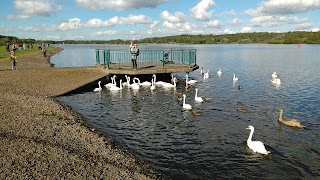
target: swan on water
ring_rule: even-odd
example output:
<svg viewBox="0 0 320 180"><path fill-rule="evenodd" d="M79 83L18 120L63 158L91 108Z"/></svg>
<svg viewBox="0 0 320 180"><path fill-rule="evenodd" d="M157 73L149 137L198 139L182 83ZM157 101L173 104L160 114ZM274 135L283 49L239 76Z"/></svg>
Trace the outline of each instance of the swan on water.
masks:
<svg viewBox="0 0 320 180"><path fill-rule="evenodd" d="M178 81L177 77L176 79L175 77L172 73L171 75L171 82L172 84L175 80L176 84ZM174 78L175 78L175 79L174 80Z"/></svg>
<svg viewBox="0 0 320 180"><path fill-rule="evenodd" d="M176 87L176 85L175 78L176 80L175 76L174 79L173 84L169 83L164 83L161 85L165 88L171 88Z"/></svg>
<svg viewBox="0 0 320 180"><path fill-rule="evenodd" d="M301 128L305 128L307 126L302 125L298 120L294 119L284 119L282 118L283 110L282 108L278 109L280 110L280 115L278 120L285 125L293 127Z"/></svg>
<svg viewBox="0 0 320 180"><path fill-rule="evenodd" d="M150 87L151 90L157 89L156 88L154 84L154 80L153 77L151 83L152 81L152 85Z"/></svg>
<svg viewBox="0 0 320 180"><path fill-rule="evenodd" d="M249 129L250 131L249 138L248 136L247 142L247 146L254 152L260 153L266 155L272 152L266 150L264 144L260 141L252 141L252 137L254 132L254 127L250 125L245 129Z"/></svg>
<svg viewBox="0 0 320 180"><path fill-rule="evenodd" d="M277 78L277 73L275 72L274 71L272 75L271 75L273 79L276 78Z"/></svg>
<svg viewBox="0 0 320 180"><path fill-rule="evenodd" d="M140 80L138 78L134 77L133 80L133 82L135 83L131 84L131 88L133 89L137 89L135 90L140 89ZM137 84L135 80L139 81L138 82Z"/></svg>
<svg viewBox="0 0 320 180"><path fill-rule="evenodd" d="M279 78L275 78L270 81L274 84L280 85L281 84L281 80Z"/></svg>
<svg viewBox="0 0 320 180"><path fill-rule="evenodd" d="M102 88L101 87L101 81L99 81L98 84L99 87L94 89L93 91L96 92L101 92Z"/></svg>
<svg viewBox="0 0 320 180"><path fill-rule="evenodd" d="M187 109L188 110L192 109L192 106L190 104L186 104L185 102L186 100L186 96L187 95L183 94L183 109Z"/></svg>
<svg viewBox="0 0 320 180"><path fill-rule="evenodd" d="M130 84L130 80L128 80L128 75L125 75L126 82L124 82L123 81L122 86L128 86Z"/></svg>
<svg viewBox="0 0 320 180"><path fill-rule="evenodd" d="M233 77L233 81L238 81L238 76L237 78L234 72Z"/></svg>
<svg viewBox="0 0 320 180"><path fill-rule="evenodd" d="M117 88L116 83L115 81L115 86L112 86L110 89L110 91L117 91L122 89L122 79L120 79L120 87L118 87Z"/></svg>
<svg viewBox="0 0 320 180"><path fill-rule="evenodd" d="M139 84L142 86L151 86L152 84L152 82L146 81L143 82Z"/></svg>
<svg viewBox="0 0 320 180"><path fill-rule="evenodd" d="M222 72L221 67L217 72L218 76L221 76Z"/></svg>
<svg viewBox="0 0 320 180"><path fill-rule="evenodd" d="M156 81L156 74L153 74L154 82L155 85L161 85L165 82L161 81Z"/></svg>
<svg viewBox="0 0 320 180"><path fill-rule="evenodd" d="M205 72L203 67L202 66L201 73L202 74L206 73Z"/></svg>
<svg viewBox="0 0 320 180"><path fill-rule="evenodd" d="M189 80L188 79L188 75L185 75L186 79L186 84L193 84L197 83L197 80L191 80L193 79Z"/></svg>
<svg viewBox="0 0 320 180"><path fill-rule="evenodd" d="M195 91L196 91L195 94L195 101L198 102L203 102L203 101L202 97L198 97L198 88L196 88Z"/></svg>
<svg viewBox="0 0 320 180"><path fill-rule="evenodd" d="M111 76L111 83L108 83L104 85L106 88L109 88L115 85L114 81L115 82L116 75L115 74L112 78Z"/></svg>
<svg viewBox="0 0 320 180"><path fill-rule="evenodd" d="M205 79L209 78L209 69L204 73L203 78Z"/></svg>

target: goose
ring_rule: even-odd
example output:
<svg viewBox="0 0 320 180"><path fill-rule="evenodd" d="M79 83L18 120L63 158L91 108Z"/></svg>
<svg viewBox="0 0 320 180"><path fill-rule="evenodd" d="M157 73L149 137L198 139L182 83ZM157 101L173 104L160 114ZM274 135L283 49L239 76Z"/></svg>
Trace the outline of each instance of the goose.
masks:
<svg viewBox="0 0 320 180"><path fill-rule="evenodd" d="M99 81L98 84L99 87L94 89L93 91L96 92L101 92L102 88L101 87L101 81Z"/></svg>
<svg viewBox="0 0 320 180"><path fill-rule="evenodd" d="M108 83L104 85L106 88L110 88L110 87L114 86L114 83L116 76L115 74L112 78L111 76L111 83Z"/></svg>
<svg viewBox="0 0 320 180"><path fill-rule="evenodd" d="M154 84L154 80L153 77L151 83L152 81L152 85L150 87L151 90L157 89L156 88Z"/></svg>
<svg viewBox="0 0 320 180"><path fill-rule="evenodd" d="M156 76L157 75L153 74L154 82L155 85L161 85L165 82L161 81L156 81Z"/></svg>
<svg viewBox="0 0 320 180"><path fill-rule="evenodd" d="M294 119L284 119L282 118L283 110L284 109L280 108L280 115L278 120L285 125L293 127L301 128L305 128L307 126L302 125L298 120Z"/></svg>
<svg viewBox="0 0 320 180"><path fill-rule="evenodd" d="M274 84L280 85L281 84L281 80L279 78L275 78L270 81Z"/></svg>
<svg viewBox="0 0 320 180"><path fill-rule="evenodd" d="M221 76L222 72L221 67L217 72L218 76Z"/></svg>
<svg viewBox="0 0 320 180"><path fill-rule="evenodd" d="M266 150L264 144L260 141L252 141L252 137L254 132L254 127L250 125L245 129L249 129L250 130L250 134L247 140L247 145L252 151L262 154L266 155L272 152Z"/></svg>
<svg viewBox="0 0 320 180"><path fill-rule="evenodd" d="M277 73L275 72L274 71L272 75L271 75L273 79L276 78L277 78Z"/></svg>
<svg viewBox="0 0 320 180"><path fill-rule="evenodd" d="M237 78L234 72L233 76L234 74L233 79L233 81L238 81L238 76Z"/></svg>
<svg viewBox="0 0 320 180"><path fill-rule="evenodd" d="M174 79L173 84L169 83L164 83L161 85L165 88L171 88L176 87L176 85L175 78L176 80L175 76Z"/></svg>
<svg viewBox="0 0 320 180"><path fill-rule="evenodd" d="M237 111L243 113L247 112L246 111L245 109L241 108L237 108Z"/></svg>
<svg viewBox="0 0 320 180"><path fill-rule="evenodd" d="M197 83L197 80L188 80L188 75L185 75L186 79L186 84L193 84Z"/></svg>
<svg viewBox="0 0 320 180"><path fill-rule="evenodd" d="M138 84L140 84L140 80L138 78L134 77L133 79L134 83L132 84L131 85L132 90L133 89L137 89L135 90L140 89L140 85ZM135 80L139 81L138 82L137 84Z"/></svg>
<svg viewBox="0 0 320 180"><path fill-rule="evenodd" d="M112 86L110 89L110 91L117 91L122 89L122 79L120 79L120 87L118 87L117 88L116 83L115 81L115 86Z"/></svg>
<svg viewBox="0 0 320 180"><path fill-rule="evenodd" d="M190 104L186 104L185 102L186 100L186 96L187 95L183 94L183 109L187 109L188 110L192 109L192 106Z"/></svg>
<svg viewBox="0 0 320 180"><path fill-rule="evenodd" d="M209 78L209 69L204 73L203 78L205 79Z"/></svg>
<svg viewBox="0 0 320 180"><path fill-rule="evenodd" d="M198 102L203 102L203 101L202 97L198 97L198 88L196 88L195 91L196 91L195 94L195 101Z"/></svg>

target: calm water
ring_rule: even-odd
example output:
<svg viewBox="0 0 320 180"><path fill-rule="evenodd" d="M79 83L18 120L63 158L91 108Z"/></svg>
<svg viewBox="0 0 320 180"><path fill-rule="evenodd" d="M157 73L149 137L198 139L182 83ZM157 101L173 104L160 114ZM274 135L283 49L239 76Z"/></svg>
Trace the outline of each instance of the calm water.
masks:
<svg viewBox="0 0 320 180"><path fill-rule="evenodd" d="M197 65L211 69L209 80L203 80L199 70L190 73L190 77L199 81L196 85L185 89L184 80L184 74L177 74L179 81L176 90L166 90L160 87L153 91L148 88L142 88L137 91L125 88L119 92L113 93L104 88L101 94L93 93L91 89L84 93L58 98L75 109L86 117L89 124L115 139L130 149L136 156L150 164L160 171L175 179L219 179L223 178L294 179L316 179L320 177L320 112L319 108L320 96L320 82L319 78L320 54L320 45L302 45L300 49L295 45L201 45L167 46L150 45L152 46L140 46L141 50L148 48L197 48ZM85 66L95 64L94 46L70 46L64 45L65 51L53 57L53 62L58 66ZM250 131L245 129L248 125L252 125L256 128L252 139L262 141L273 154L266 156L254 154L245 145ZM295 129L284 126L278 123L279 111L280 107L284 108L284 117L297 119L308 127L304 129ZM200 112L202 116L193 116L190 111L183 111L182 102L177 99L175 93L186 93L188 102L196 110ZM213 99L200 104L194 103L195 87L199 89L199 96L209 96ZM276 71L282 83L278 88L271 83L271 73ZM233 72L237 74L239 81L234 85L232 81ZM246 109L247 113L240 113L236 111L237 107ZM127 46L110 46L111 49L127 48ZM222 76L218 77L216 72L222 67ZM240 84L244 89L238 90Z"/></svg>

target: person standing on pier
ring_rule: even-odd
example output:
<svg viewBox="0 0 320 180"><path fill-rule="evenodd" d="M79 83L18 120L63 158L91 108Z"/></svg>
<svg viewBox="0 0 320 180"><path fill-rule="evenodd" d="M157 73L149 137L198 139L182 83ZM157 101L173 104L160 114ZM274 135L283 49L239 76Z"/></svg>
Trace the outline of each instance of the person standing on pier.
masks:
<svg viewBox="0 0 320 180"><path fill-rule="evenodd" d="M130 48L130 50L132 62L133 69L137 69L137 58L139 55L139 49L137 43L136 45L135 43L133 48Z"/></svg>

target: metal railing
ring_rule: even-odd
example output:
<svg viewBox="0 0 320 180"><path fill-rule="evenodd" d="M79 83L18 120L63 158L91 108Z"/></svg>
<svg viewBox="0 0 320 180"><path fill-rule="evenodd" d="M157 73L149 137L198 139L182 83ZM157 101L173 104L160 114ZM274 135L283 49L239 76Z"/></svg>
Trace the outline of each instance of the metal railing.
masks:
<svg viewBox="0 0 320 180"><path fill-rule="evenodd" d="M182 49L176 50L178 49L162 50L140 50L139 55L137 61L139 67L143 67L162 66L164 69L168 65L173 65L171 64L180 65L187 65L191 66L196 65L196 49ZM131 55L130 51L123 51L96 49L96 64L104 65L105 68L122 68L131 67Z"/></svg>

